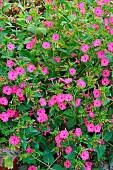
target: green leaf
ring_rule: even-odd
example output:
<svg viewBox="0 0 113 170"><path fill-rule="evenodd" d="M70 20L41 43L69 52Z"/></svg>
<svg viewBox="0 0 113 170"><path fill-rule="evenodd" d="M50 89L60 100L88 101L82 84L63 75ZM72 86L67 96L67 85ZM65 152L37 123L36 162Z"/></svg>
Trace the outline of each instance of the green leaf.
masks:
<svg viewBox="0 0 113 170"><path fill-rule="evenodd" d="M16 108L21 112L25 112L27 109L22 103L21 105Z"/></svg>
<svg viewBox="0 0 113 170"><path fill-rule="evenodd" d="M102 157L106 149L106 145L99 145L98 148L94 149L97 151L97 156L99 162Z"/></svg>
<svg viewBox="0 0 113 170"><path fill-rule="evenodd" d="M23 136L22 141L22 146L23 150L26 150L27 146L27 140L25 136Z"/></svg>
<svg viewBox="0 0 113 170"><path fill-rule="evenodd" d="M34 128L30 127L26 129L26 133L29 138L30 136L30 138L35 136L41 133Z"/></svg>
<svg viewBox="0 0 113 170"><path fill-rule="evenodd" d="M64 110L63 114L69 117L73 117L74 116L72 111L73 110L69 109L65 111Z"/></svg>
<svg viewBox="0 0 113 170"><path fill-rule="evenodd" d="M110 132L106 131L103 133L103 138L106 142L110 140L113 134L113 132L111 130Z"/></svg>
<svg viewBox="0 0 113 170"><path fill-rule="evenodd" d="M42 34L46 35L46 28L42 27L37 27L33 25L28 25L27 30L35 34L37 34L39 32L44 33Z"/></svg>
<svg viewBox="0 0 113 170"><path fill-rule="evenodd" d="M31 156L25 159L23 159L24 164L25 163L32 164L36 164L36 160Z"/></svg>
<svg viewBox="0 0 113 170"><path fill-rule="evenodd" d="M3 143L9 141L4 137L2 138L0 138L0 143Z"/></svg>
<svg viewBox="0 0 113 170"><path fill-rule="evenodd" d="M54 167L51 168L54 170L66 170L63 168L59 165L55 164Z"/></svg>
<svg viewBox="0 0 113 170"><path fill-rule="evenodd" d="M76 118L75 117L73 118L69 118L68 121L68 129L73 128L71 127L75 126L76 122Z"/></svg>
<svg viewBox="0 0 113 170"><path fill-rule="evenodd" d="M4 3L4 5L2 9L3 12L6 12L8 9L9 11L9 9L12 5L12 3Z"/></svg>
<svg viewBox="0 0 113 170"><path fill-rule="evenodd" d="M110 61L108 62L113 62L113 55L112 57L109 53L105 53L105 57Z"/></svg>
<svg viewBox="0 0 113 170"><path fill-rule="evenodd" d="M45 158L43 158L45 163L50 164L50 165L54 163L54 159L53 155L49 152L45 152L44 157Z"/></svg>
<svg viewBox="0 0 113 170"><path fill-rule="evenodd" d="M7 155L4 159L5 167L9 168L7 169L12 169L13 167L13 161L11 157L12 156Z"/></svg>
<svg viewBox="0 0 113 170"><path fill-rule="evenodd" d="M31 58L31 55L29 51L27 50L22 49L20 52L20 54L19 54L21 58L24 57Z"/></svg>
<svg viewBox="0 0 113 170"><path fill-rule="evenodd" d="M38 32L37 27L33 25L28 25L27 30L35 34L39 33Z"/></svg>

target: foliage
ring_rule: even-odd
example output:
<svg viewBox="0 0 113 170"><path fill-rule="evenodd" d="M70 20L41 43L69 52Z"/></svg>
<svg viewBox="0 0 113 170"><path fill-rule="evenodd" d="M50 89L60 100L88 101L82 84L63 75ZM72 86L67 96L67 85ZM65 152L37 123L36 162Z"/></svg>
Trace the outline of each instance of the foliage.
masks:
<svg viewBox="0 0 113 170"><path fill-rule="evenodd" d="M77 1L55 0L57 1L44 0L43 4L46 8L42 14L38 7L30 6L29 10L19 4L21 8L21 13L9 17L4 13L13 4L4 2L0 14L0 101L0 119L1 139L0 143L13 150L20 150L18 156L21 163L29 166L28 170L35 169L40 170L66 170L64 169L74 170L83 169L88 170L93 168L102 169L103 164L106 160L113 161L111 154L113 150L113 90L113 6L112 1L108 0L98 1L100 0L87 0ZM9 155L4 160L10 160ZM5 165L8 166L8 162L6 161Z"/></svg>

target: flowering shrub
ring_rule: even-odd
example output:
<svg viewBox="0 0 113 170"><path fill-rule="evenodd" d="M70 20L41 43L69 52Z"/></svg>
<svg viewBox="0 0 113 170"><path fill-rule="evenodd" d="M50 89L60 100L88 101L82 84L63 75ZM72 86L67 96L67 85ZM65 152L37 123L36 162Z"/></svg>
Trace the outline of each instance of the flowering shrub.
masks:
<svg viewBox="0 0 113 170"><path fill-rule="evenodd" d="M113 12L113 2L109 0L90 0L74 1L58 0L54 1L48 0L44 0L46 10L42 15L37 8L31 7L29 11L22 8L22 12L15 16L7 17L4 13L7 7L7 3L3 5L0 16L0 84L1 91L0 96L0 115L1 143L3 143L11 149L15 150L19 149L20 153L17 158L24 164L28 164L28 170L63 170L67 169L72 170L76 169L89 170L93 168L102 169L103 164L106 160L113 161L111 151L113 151L113 100Z"/></svg>

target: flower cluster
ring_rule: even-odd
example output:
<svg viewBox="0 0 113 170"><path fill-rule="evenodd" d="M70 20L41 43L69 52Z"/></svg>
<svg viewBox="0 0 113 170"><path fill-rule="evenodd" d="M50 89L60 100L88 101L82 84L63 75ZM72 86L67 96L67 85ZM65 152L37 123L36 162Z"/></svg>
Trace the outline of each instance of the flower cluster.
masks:
<svg viewBox="0 0 113 170"><path fill-rule="evenodd" d="M78 1L58 0L54 1L48 0L44 0L45 1L41 2L44 9L42 13L40 8L31 7L30 10L27 8L23 9L20 13L14 16L6 17L3 13L7 6L0 12L0 87L0 127L2 141L10 141L5 143L12 149L19 149L20 153L18 156L21 163L28 165L28 170L52 169L56 170L61 169L67 169L71 170L78 169L84 170L98 169L102 169L103 163L107 160L106 155L111 159L111 149L113 137L113 86L113 5L111 0L100 0L88 1L84 0Z"/></svg>

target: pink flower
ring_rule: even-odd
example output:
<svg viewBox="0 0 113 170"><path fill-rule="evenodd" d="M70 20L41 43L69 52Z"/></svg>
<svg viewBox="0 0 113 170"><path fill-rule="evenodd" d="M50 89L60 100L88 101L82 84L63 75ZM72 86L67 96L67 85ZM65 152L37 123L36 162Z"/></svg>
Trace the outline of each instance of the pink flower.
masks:
<svg viewBox="0 0 113 170"><path fill-rule="evenodd" d="M72 76L76 74L76 70L74 68L70 68L69 71L69 72Z"/></svg>
<svg viewBox="0 0 113 170"><path fill-rule="evenodd" d="M79 97L77 100L76 98L75 104L76 102L76 107L79 107L80 105L81 99Z"/></svg>
<svg viewBox="0 0 113 170"><path fill-rule="evenodd" d="M81 61L83 62L87 62L89 58L90 57L86 54L85 53L82 57L81 55Z"/></svg>
<svg viewBox="0 0 113 170"><path fill-rule="evenodd" d="M8 50L14 50L15 46L14 44L10 43L7 45Z"/></svg>
<svg viewBox="0 0 113 170"><path fill-rule="evenodd" d="M26 149L27 154L28 153L33 153L33 149L29 147Z"/></svg>
<svg viewBox="0 0 113 170"><path fill-rule="evenodd" d="M9 140L9 143L13 145L14 146L18 145L20 142L19 138L17 137L19 136L11 136Z"/></svg>
<svg viewBox="0 0 113 170"><path fill-rule="evenodd" d="M104 22L105 26L108 26L108 18L104 18Z"/></svg>
<svg viewBox="0 0 113 170"><path fill-rule="evenodd" d="M44 49L49 49L50 47L50 43L48 42L44 42L43 41L42 46Z"/></svg>
<svg viewBox="0 0 113 170"><path fill-rule="evenodd" d="M8 117L12 118L13 117L15 116L15 111L11 109L8 109L7 112Z"/></svg>
<svg viewBox="0 0 113 170"><path fill-rule="evenodd" d="M27 20L30 21L32 20L32 16L31 15L27 17Z"/></svg>
<svg viewBox="0 0 113 170"><path fill-rule="evenodd" d="M100 59L105 58L105 53L101 51L99 51L97 52L98 58L102 58Z"/></svg>
<svg viewBox="0 0 113 170"><path fill-rule="evenodd" d="M72 152L72 148L73 147L69 146L65 149L66 154L70 154Z"/></svg>
<svg viewBox="0 0 113 170"><path fill-rule="evenodd" d="M41 114L38 118L37 116L37 121L40 123L42 123L48 120L48 118L47 114Z"/></svg>
<svg viewBox="0 0 113 170"><path fill-rule="evenodd" d="M96 39L93 43L94 47L100 46L101 44L101 40L100 39Z"/></svg>
<svg viewBox="0 0 113 170"><path fill-rule="evenodd" d="M93 94L95 98L99 98L100 96L100 91L98 89L94 89L93 92Z"/></svg>
<svg viewBox="0 0 113 170"><path fill-rule="evenodd" d="M101 107L102 103L102 101L100 100L94 100L94 106Z"/></svg>
<svg viewBox="0 0 113 170"><path fill-rule="evenodd" d="M24 68L22 67L18 67L14 70L16 70L17 74L22 75L24 74Z"/></svg>
<svg viewBox="0 0 113 170"><path fill-rule="evenodd" d="M95 117L94 113L90 111L89 113L89 117L94 118Z"/></svg>
<svg viewBox="0 0 113 170"><path fill-rule="evenodd" d="M0 26L0 33L3 29L2 26L1 28Z"/></svg>
<svg viewBox="0 0 113 170"><path fill-rule="evenodd" d="M82 159L82 160L87 161L85 160L89 159L89 152L84 150L84 152L83 150L80 156Z"/></svg>
<svg viewBox="0 0 113 170"><path fill-rule="evenodd" d="M65 94L61 93L62 94L58 94L57 97L57 102L60 103L64 101L65 99Z"/></svg>
<svg viewBox="0 0 113 170"><path fill-rule="evenodd" d="M26 49L31 49L33 47L33 43L32 42L28 42L26 45Z"/></svg>
<svg viewBox="0 0 113 170"><path fill-rule="evenodd" d="M44 75L48 73L48 68L46 67L42 67L42 72Z"/></svg>
<svg viewBox="0 0 113 170"><path fill-rule="evenodd" d="M103 83L101 84L106 86L109 85L110 81L109 79L105 77L106 78L103 78L101 83Z"/></svg>
<svg viewBox="0 0 113 170"><path fill-rule="evenodd" d="M14 66L14 62L11 60L7 60L6 66L10 68Z"/></svg>
<svg viewBox="0 0 113 170"><path fill-rule="evenodd" d="M12 70L8 72L8 79L13 80L15 80L17 78L18 74L15 70Z"/></svg>
<svg viewBox="0 0 113 170"><path fill-rule="evenodd" d="M51 27L55 24L51 21L46 21L41 24L45 25L47 27Z"/></svg>
<svg viewBox="0 0 113 170"><path fill-rule="evenodd" d="M65 100L65 101L70 102L73 98L72 94L65 94L65 98L64 96Z"/></svg>
<svg viewBox="0 0 113 170"><path fill-rule="evenodd" d="M37 115L40 116L43 114L45 114L45 109L44 108L40 108L39 110L38 108Z"/></svg>
<svg viewBox="0 0 113 170"><path fill-rule="evenodd" d="M27 71L31 73L32 72L35 70L35 66L32 64L31 64L27 66Z"/></svg>
<svg viewBox="0 0 113 170"><path fill-rule="evenodd" d="M25 88L26 84L27 83L22 82L19 86L23 89Z"/></svg>
<svg viewBox="0 0 113 170"><path fill-rule="evenodd" d="M110 24L113 25L113 16L110 16Z"/></svg>
<svg viewBox="0 0 113 170"><path fill-rule="evenodd" d="M60 134L61 139L66 139L69 135L68 131L66 130L62 130L61 129Z"/></svg>
<svg viewBox="0 0 113 170"><path fill-rule="evenodd" d="M44 0L44 3L46 3L50 4L51 2L51 0Z"/></svg>
<svg viewBox="0 0 113 170"><path fill-rule="evenodd" d="M89 45L87 44L82 44L81 49L82 52L86 52L89 48Z"/></svg>
<svg viewBox="0 0 113 170"><path fill-rule="evenodd" d="M3 105L8 105L8 101L6 97L1 97L0 100L0 104Z"/></svg>
<svg viewBox="0 0 113 170"><path fill-rule="evenodd" d="M101 7L96 7L94 10L94 14L99 17L102 16L102 12L103 14L102 9Z"/></svg>
<svg viewBox="0 0 113 170"><path fill-rule="evenodd" d="M79 79L77 83L77 86L82 87L86 87L86 83L83 81L85 80Z"/></svg>
<svg viewBox="0 0 113 170"><path fill-rule="evenodd" d="M80 137L82 134L82 132L80 128L76 128L74 134L74 136Z"/></svg>
<svg viewBox="0 0 113 170"><path fill-rule="evenodd" d="M2 114L0 114L0 118L3 122L7 122L9 118L8 114L6 112L2 112Z"/></svg>
<svg viewBox="0 0 113 170"><path fill-rule="evenodd" d="M40 98L39 102L41 106L46 106L47 103L46 102L45 98Z"/></svg>
<svg viewBox="0 0 113 170"><path fill-rule="evenodd" d="M101 126L100 125L96 125L94 128L95 133L99 133L101 130Z"/></svg>
<svg viewBox="0 0 113 170"><path fill-rule="evenodd" d="M59 40L59 35L57 34L53 34L52 37L53 40L55 41Z"/></svg>
<svg viewBox="0 0 113 170"><path fill-rule="evenodd" d="M16 95L19 97L23 97L23 93L22 95L23 90L19 88L18 88L16 92Z"/></svg>
<svg viewBox="0 0 113 170"><path fill-rule="evenodd" d="M37 170L37 167L33 165L32 165L27 169L30 170Z"/></svg>
<svg viewBox="0 0 113 170"><path fill-rule="evenodd" d="M85 165L89 167L93 166L92 165L92 162L86 162L86 164Z"/></svg>
<svg viewBox="0 0 113 170"><path fill-rule="evenodd" d="M60 110L65 110L66 108L66 104L62 102L60 103L58 103L58 108L59 106Z"/></svg>
<svg viewBox="0 0 113 170"><path fill-rule="evenodd" d="M57 57L52 58L58 63L60 63L61 59Z"/></svg>
<svg viewBox="0 0 113 170"><path fill-rule="evenodd" d="M16 85L13 85L12 88L12 94L15 94L18 88Z"/></svg>
<svg viewBox="0 0 113 170"><path fill-rule="evenodd" d="M4 86L3 89L3 93L9 95L11 95L12 91L12 89L8 86Z"/></svg>
<svg viewBox="0 0 113 170"><path fill-rule="evenodd" d="M89 124L88 122L87 126L86 124L88 132L94 132L94 124Z"/></svg>
<svg viewBox="0 0 113 170"><path fill-rule="evenodd" d="M110 75L110 71L106 69L107 70L103 70L102 72L102 76L105 77L109 77Z"/></svg>
<svg viewBox="0 0 113 170"><path fill-rule="evenodd" d="M74 53L72 53L71 56L74 57L77 55Z"/></svg>
<svg viewBox="0 0 113 170"><path fill-rule="evenodd" d="M67 78L63 81L67 84L68 84L72 82L72 78Z"/></svg>
<svg viewBox="0 0 113 170"><path fill-rule="evenodd" d="M107 66L109 64L109 60L106 58L102 58L101 61L101 66Z"/></svg>
<svg viewBox="0 0 113 170"><path fill-rule="evenodd" d="M113 42L109 42L111 43L108 43L108 50L111 52L113 52Z"/></svg>
<svg viewBox="0 0 113 170"><path fill-rule="evenodd" d="M67 159L64 163L65 168L67 169L71 167L71 162L68 160Z"/></svg>
<svg viewBox="0 0 113 170"><path fill-rule="evenodd" d="M84 6L83 2L79 2L79 8L82 10L84 10Z"/></svg>

